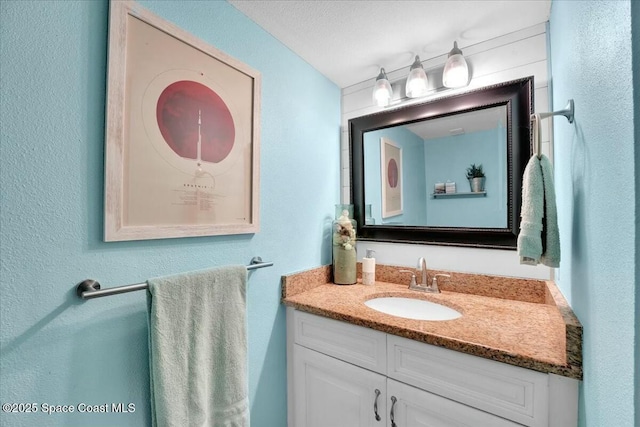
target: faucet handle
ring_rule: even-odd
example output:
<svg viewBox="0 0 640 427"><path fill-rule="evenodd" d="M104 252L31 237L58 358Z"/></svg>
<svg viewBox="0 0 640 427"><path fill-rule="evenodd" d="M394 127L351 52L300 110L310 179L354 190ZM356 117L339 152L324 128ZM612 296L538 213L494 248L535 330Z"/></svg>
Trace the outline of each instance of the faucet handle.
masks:
<svg viewBox="0 0 640 427"><path fill-rule="evenodd" d="M431 287L434 291L439 292L439 290L437 278L440 277L448 277L446 278L452 277L448 274L435 274L432 280L432 284Z"/></svg>
<svg viewBox="0 0 640 427"><path fill-rule="evenodd" d="M417 284L416 279L416 275L414 271L410 270L397 270L400 272L411 273L411 281L409 285L409 288L415 287Z"/></svg>

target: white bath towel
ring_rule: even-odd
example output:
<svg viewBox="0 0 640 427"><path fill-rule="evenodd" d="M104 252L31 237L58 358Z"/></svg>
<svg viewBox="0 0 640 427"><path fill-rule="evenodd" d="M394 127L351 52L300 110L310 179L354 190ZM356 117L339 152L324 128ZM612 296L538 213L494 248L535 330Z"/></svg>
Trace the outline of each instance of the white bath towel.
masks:
<svg viewBox="0 0 640 427"><path fill-rule="evenodd" d="M225 267L148 280L149 337L152 425L157 427L249 427L249 413L246 365L247 346L246 323L246 268L242 266Z"/></svg>

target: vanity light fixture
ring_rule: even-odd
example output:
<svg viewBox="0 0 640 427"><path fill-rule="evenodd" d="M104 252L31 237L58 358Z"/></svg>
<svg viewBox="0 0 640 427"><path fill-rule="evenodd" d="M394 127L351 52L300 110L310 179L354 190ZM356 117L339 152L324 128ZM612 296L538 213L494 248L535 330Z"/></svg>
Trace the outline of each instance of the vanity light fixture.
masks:
<svg viewBox="0 0 640 427"><path fill-rule="evenodd" d="M373 99L377 106L382 107L388 106L390 104L393 92L392 93L392 88L385 72L384 68L381 68L380 72L376 79L373 92Z"/></svg>
<svg viewBox="0 0 640 427"><path fill-rule="evenodd" d="M469 79L469 72L467 63L461 51L458 47L456 42L454 40L454 47L449 53L447 61L446 61L443 73L443 85L448 88L460 88L468 85Z"/></svg>
<svg viewBox="0 0 640 427"><path fill-rule="evenodd" d="M415 60L411 66L409 75L406 81L405 90L407 97L412 98L416 98L426 96L428 91L428 78L418 55L416 55Z"/></svg>
<svg viewBox="0 0 640 427"><path fill-rule="evenodd" d="M460 88L469 85L469 70L467 62L458 46L456 41L454 41L454 47L449 53L443 72L443 85L447 88ZM405 84L405 93L407 98L417 98L426 96L429 92L428 88L429 84L428 78L418 54L416 55ZM385 72L384 68L381 68L373 89L373 100L376 105L380 107L385 107L390 105L393 94L393 90Z"/></svg>

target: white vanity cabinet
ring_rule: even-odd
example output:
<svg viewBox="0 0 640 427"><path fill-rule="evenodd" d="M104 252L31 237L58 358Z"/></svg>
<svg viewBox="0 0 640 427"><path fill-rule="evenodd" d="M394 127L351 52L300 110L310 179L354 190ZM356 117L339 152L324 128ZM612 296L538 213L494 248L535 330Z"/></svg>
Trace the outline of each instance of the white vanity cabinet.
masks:
<svg viewBox="0 0 640 427"><path fill-rule="evenodd" d="M430 345L367 328L299 311L287 307L287 331L289 427L445 427L449 426L490 427L513 426L550 427L575 427L576 421L577 381L513 366Z"/></svg>

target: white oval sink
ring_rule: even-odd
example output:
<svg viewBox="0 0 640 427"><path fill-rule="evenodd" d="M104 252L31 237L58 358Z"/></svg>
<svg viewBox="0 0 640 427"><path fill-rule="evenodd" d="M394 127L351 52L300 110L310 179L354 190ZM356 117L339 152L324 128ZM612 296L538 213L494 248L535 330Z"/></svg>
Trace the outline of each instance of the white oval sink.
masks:
<svg viewBox="0 0 640 427"><path fill-rule="evenodd" d="M440 304L428 301L417 299L401 297L382 297L366 300L365 305L373 309L383 313L399 317L418 320L440 321L451 320L461 317L461 313L453 309Z"/></svg>

